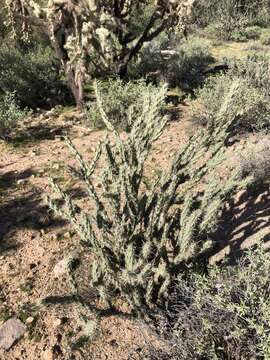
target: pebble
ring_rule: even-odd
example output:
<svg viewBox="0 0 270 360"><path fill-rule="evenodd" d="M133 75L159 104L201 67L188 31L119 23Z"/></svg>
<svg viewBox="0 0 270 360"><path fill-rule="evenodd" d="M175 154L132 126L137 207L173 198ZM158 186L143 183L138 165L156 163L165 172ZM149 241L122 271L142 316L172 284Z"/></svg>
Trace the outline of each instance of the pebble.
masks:
<svg viewBox="0 0 270 360"><path fill-rule="evenodd" d="M18 180L17 181L17 185L23 184L23 183L27 182L27 179L20 179Z"/></svg>
<svg viewBox="0 0 270 360"><path fill-rule="evenodd" d="M63 237L64 235L64 237L69 239L70 237L71 239L71 232L67 231L69 232L64 233Z"/></svg>
<svg viewBox="0 0 270 360"><path fill-rule="evenodd" d="M25 322L28 324L29 324L33 323L34 319L33 317L28 317Z"/></svg>
<svg viewBox="0 0 270 360"><path fill-rule="evenodd" d="M68 273L69 269L69 265L71 261L71 260L75 260L79 258L75 255L69 255L60 261L56 264L53 270L53 274L55 278L59 278L57 277L65 275Z"/></svg>
<svg viewBox="0 0 270 360"><path fill-rule="evenodd" d="M62 324L62 320L58 318L59 319L56 319L53 323L54 327L58 327Z"/></svg>
<svg viewBox="0 0 270 360"><path fill-rule="evenodd" d="M0 348L1 348L7 351L8 350L12 347L14 343L20 339L24 335L26 331L26 327L19 319L15 318L12 318L8 320L0 327Z"/></svg>
<svg viewBox="0 0 270 360"><path fill-rule="evenodd" d="M42 358L42 360L54 360L54 358L53 351L49 349L45 351L44 352Z"/></svg>
<svg viewBox="0 0 270 360"><path fill-rule="evenodd" d="M51 235L51 239L54 241L58 240L59 235L55 233Z"/></svg>
<svg viewBox="0 0 270 360"><path fill-rule="evenodd" d="M53 270L53 273L56 278L65 274L68 272L68 266L70 259L70 257L67 257L60 261L56 264Z"/></svg>
<svg viewBox="0 0 270 360"><path fill-rule="evenodd" d="M58 170L60 169L60 165L58 164L54 164L52 167L53 169Z"/></svg>

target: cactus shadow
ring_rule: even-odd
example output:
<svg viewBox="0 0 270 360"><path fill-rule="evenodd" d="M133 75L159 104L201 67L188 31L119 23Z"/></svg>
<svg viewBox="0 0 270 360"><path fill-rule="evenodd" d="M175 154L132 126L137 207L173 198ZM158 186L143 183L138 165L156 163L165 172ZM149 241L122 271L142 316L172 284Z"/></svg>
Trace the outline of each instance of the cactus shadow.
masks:
<svg viewBox="0 0 270 360"><path fill-rule="evenodd" d="M225 257L233 262L240 257L244 250L254 245L259 241L263 242L266 248L270 248L270 189L269 185L264 185L256 189L248 190L244 191L232 201L224 212L218 230L211 236L214 246L209 254L210 262L217 262L221 260Z"/></svg>
<svg viewBox="0 0 270 360"><path fill-rule="evenodd" d="M9 143L16 147L29 143L34 144L32 143L37 143L43 140L52 140L57 137L65 136L68 131L71 127L71 125L56 126L52 124L43 124L37 123L39 124L32 125L25 128L20 131L17 130L16 133L10 135L8 139L7 139Z"/></svg>
<svg viewBox="0 0 270 360"><path fill-rule="evenodd" d="M42 190L34 187L25 186L25 184L32 175L34 175L34 171L30 168L23 171L11 171L0 174L0 252L8 251L19 247L15 231L21 229L29 229L38 230L46 228L59 226L64 224L64 220L55 219L50 215L48 206L44 202L44 195Z"/></svg>

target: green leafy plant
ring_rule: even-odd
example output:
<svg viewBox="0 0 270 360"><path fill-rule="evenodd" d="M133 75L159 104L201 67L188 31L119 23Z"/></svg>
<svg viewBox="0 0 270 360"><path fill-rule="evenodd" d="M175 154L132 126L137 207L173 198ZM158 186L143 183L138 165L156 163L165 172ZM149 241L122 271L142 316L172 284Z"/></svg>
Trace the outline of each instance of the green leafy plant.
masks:
<svg viewBox="0 0 270 360"><path fill-rule="evenodd" d="M239 10L239 2L236 0L226 0L221 3L219 2L214 2L212 6L213 6L213 10L214 15L211 22L214 23L211 25L215 36L221 39L226 40L231 40L232 34L243 29L248 25L248 21L246 16Z"/></svg>
<svg viewBox="0 0 270 360"><path fill-rule="evenodd" d="M204 72L210 64L214 62L213 57L211 53L211 46L205 41L201 39L194 37L190 37L175 48L176 53L169 59L167 68L164 73L165 77L169 79L169 83L172 83L173 85L177 85L185 89L194 88L201 84L204 79Z"/></svg>
<svg viewBox="0 0 270 360"><path fill-rule="evenodd" d="M0 100L0 137L5 138L6 138L9 133L16 127L17 122L22 119L27 115L27 111L26 110L22 110L17 104L16 100L15 93L8 93L1 97Z"/></svg>
<svg viewBox="0 0 270 360"><path fill-rule="evenodd" d="M244 28L239 30L235 30L231 35L231 40L240 41L254 40L258 40L260 37L262 33L262 28L254 25L255 26L250 26L244 27Z"/></svg>
<svg viewBox="0 0 270 360"><path fill-rule="evenodd" d="M114 127L128 131L130 130L133 124L128 122L129 118L128 113L130 111L131 107L135 117L140 116L140 114L143 110L144 99L146 94L150 93L154 96L159 93L159 88L150 84L147 85L144 80L125 82L118 78L114 79L110 79L106 81L99 81L99 88L103 95L103 108L106 114L111 120ZM94 101L88 103L86 112L87 116L87 122L90 127L101 128L105 126L100 113L97 99ZM160 109L162 111L162 105Z"/></svg>
<svg viewBox="0 0 270 360"><path fill-rule="evenodd" d="M220 39L229 40L233 39L240 40L245 40L257 36L258 27L265 27L269 26L269 12L270 8L268 0L254 0L250 1L236 0L226 0L222 2L218 0L205 0L200 2L199 2L195 8L193 20L199 27L203 28L209 34Z"/></svg>
<svg viewBox="0 0 270 360"><path fill-rule="evenodd" d="M11 46L5 44L0 47L0 89L4 92L12 92L16 91L16 97L23 106L27 106L32 108L53 106L58 103L62 103L70 97L64 82L60 78L59 72L60 66L53 56L52 51L49 47L37 46L34 48L24 49L14 44Z"/></svg>
<svg viewBox="0 0 270 360"><path fill-rule="evenodd" d="M194 102L192 122L205 126L211 126L220 120L217 117L219 110L223 105L224 99L231 90L234 83L238 90L235 94L234 102L230 110L230 116L235 118L235 131L239 133L247 131L259 131L263 129L269 129L270 124L269 120L270 110L268 97L265 92L269 85L269 77L263 77L264 69L259 67L259 64L249 65L239 63L232 68L229 73L221 76L208 79L205 84L197 93L197 100Z"/></svg>
<svg viewBox="0 0 270 360"><path fill-rule="evenodd" d="M211 53L211 48L208 42L202 39L195 37L190 37L187 39L173 37L170 41L163 38L160 39L160 43L156 42L144 48L140 59L135 66L132 73L138 73L142 76L146 76L159 81L166 81L171 87L178 86L185 90L190 90L202 83L204 76L204 72L206 69L214 60Z"/></svg>
<svg viewBox="0 0 270 360"><path fill-rule="evenodd" d="M257 89L262 93L268 98L269 97L270 85L269 65L270 63L269 58L266 54L261 53L257 54L253 54L244 59L238 59L228 61L228 66L230 70L228 74L230 76L234 76L242 78L247 81L249 85Z"/></svg>
<svg viewBox="0 0 270 360"><path fill-rule="evenodd" d="M145 189L143 182L145 163L154 142L160 135L166 123L166 118L162 117L159 110L167 90L164 86L158 94L145 93L144 105L141 114L135 116L131 108L128 114L133 125L129 134L123 138L119 135L104 111L100 94L96 87L96 97L104 123L114 136L113 142L107 138L97 148L93 160L89 163L84 160L68 139L68 144L78 161L80 169L71 169L72 173L85 184L89 197L91 211L83 210L77 211L77 206L72 198L52 179L52 185L60 201L48 199L50 207L60 216L70 221L79 235L83 244L93 255L91 284L95 287L100 295L110 306L117 305L117 299L123 298L133 310L141 312L147 307L164 304L178 274L185 269L186 265L194 262L207 248L208 234L215 230L226 202L234 192L246 185L249 179L240 180L238 171L233 172L225 183L219 178L217 170L224 157L226 143L230 135L230 129L234 120L230 112L239 84L232 84L231 90L226 96L218 114L220 120L215 127L210 128L206 131L200 129L175 156L169 172L162 172L161 176L151 181L150 191ZM105 164L99 178L99 187L94 186L94 179L97 169L97 164L103 152L105 157Z"/></svg>
<svg viewBox="0 0 270 360"><path fill-rule="evenodd" d="M270 31L268 30L264 30L261 35L260 38L261 43L264 45L270 45Z"/></svg>

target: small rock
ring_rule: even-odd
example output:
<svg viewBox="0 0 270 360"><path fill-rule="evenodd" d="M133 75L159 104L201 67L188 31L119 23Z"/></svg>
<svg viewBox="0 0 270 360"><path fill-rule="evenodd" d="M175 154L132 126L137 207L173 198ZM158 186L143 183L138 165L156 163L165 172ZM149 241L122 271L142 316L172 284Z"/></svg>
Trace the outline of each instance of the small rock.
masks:
<svg viewBox="0 0 270 360"><path fill-rule="evenodd" d="M34 319L33 317L28 317L25 322L28 324L29 324L33 323Z"/></svg>
<svg viewBox="0 0 270 360"><path fill-rule="evenodd" d="M58 164L54 164L52 167L53 169L58 170L60 169L60 165L57 163Z"/></svg>
<svg viewBox="0 0 270 360"><path fill-rule="evenodd" d="M12 318L8 320L0 327L0 348L4 349L5 350L9 350L16 341L18 340L25 334L26 330L26 326L19 320L15 318Z"/></svg>
<svg viewBox="0 0 270 360"><path fill-rule="evenodd" d="M68 272L68 266L70 259L70 257L67 257L58 262L55 266L53 270L53 273L55 277L62 276Z"/></svg>
<svg viewBox="0 0 270 360"><path fill-rule="evenodd" d="M71 232L67 231L69 232L64 233L63 237L64 235L64 237L69 239L70 237L71 239Z"/></svg>
<svg viewBox="0 0 270 360"><path fill-rule="evenodd" d="M27 182L27 179L20 179L18 180L17 181L17 185L23 184L23 183Z"/></svg>
<svg viewBox="0 0 270 360"><path fill-rule="evenodd" d="M53 322L53 326L55 327L59 327L62 323L62 320L58 318Z"/></svg>
<svg viewBox="0 0 270 360"><path fill-rule="evenodd" d="M44 351L43 355L42 360L54 360L54 358L53 351L49 349L45 351Z"/></svg>
<svg viewBox="0 0 270 360"><path fill-rule="evenodd" d="M53 270L54 277L56 278L60 276L62 276L68 273L69 265L72 262L78 260L78 256L76 255L69 255L60 261L56 264Z"/></svg>
<svg viewBox="0 0 270 360"><path fill-rule="evenodd" d="M30 157L34 157L37 156L37 152L35 150L31 150L33 151L30 151L29 155Z"/></svg>
<svg viewBox="0 0 270 360"><path fill-rule="evenodd" d="M47 117L51 117L57 115L57 110L56 109L52 109L48 111L45 113L46 118Z"/></svg>
<svg viewBox="0 0 270 360"><path fill-rule="evenodd" d="M54 241L58 240L59 236L59 234L55 233L51 235L51 239Z"/></svg>

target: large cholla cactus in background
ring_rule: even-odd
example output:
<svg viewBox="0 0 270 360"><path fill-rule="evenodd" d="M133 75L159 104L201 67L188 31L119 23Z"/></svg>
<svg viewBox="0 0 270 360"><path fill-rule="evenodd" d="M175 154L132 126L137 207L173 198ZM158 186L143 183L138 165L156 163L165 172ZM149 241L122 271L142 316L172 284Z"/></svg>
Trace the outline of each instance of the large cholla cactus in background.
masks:
<svg viewBox="0 0 270 360"><path fill-rule="evenodd" d="M85 245L94 256L92 268L92 283L98 290L101 296L109 302L118 294L125 297L133 309L140 309L147 305L163 303L175 278L184 265L191 262L205 250L207 235L217 226L222 210L232 193L246 184L247 180L240 180L237 172L233 173L227 181L222 183L218 177L216 169L223 159L225 149L224 145L230 136L229 131L232 121L227 116L237 93L237 84L232 87L218 115L220 119L215 128L210 126L207 131L198 131L176 155L168 172L164 172L158 180L153 181L151 190L146 190L143 183L145 162L154 142L160 135L166 123L166 119L160 116L159 109L165 95L165 88L161 89L159 96L155 98L149 93L145 94L144 109L140 117L131 121L134 125L130 133L123 140L112 126L102 108L100 96L96 88L97 97L103 119L108 128L114 133L115 143L107 139L98 146L92 163L86 163L68 139L68 145L78 160L79 169L72 171L85 184L93 212L81 211L79 215L73 200L52 179L52 186L65 204L60 208L57 201L49 199L50 206L58 214L71 222ZM103 151L106 159L103 172L100 176L101 189L96 189L93 180L98 161ZM130 117L133 117L131 108Z"/></svg>
<svg viewBox="0 0 270 360"><path fill-rule="evenodd" d="M37 0L6 0L10 14L12 24L16 18L21 19L23 26L23 32L27 32L28 26L34 25L40 26L50 36L57 55L62 63L70 86L78 105L83 103L83 85L87 75L92 74L93 68L97 72L106 72L115 73L121 76L125 76L128 64L132 58L137 55L145 42L149 42L163 31L171 28L182 27L190 16L195 0L102 0L47 0L45 7L40 6Z"/></svg>

